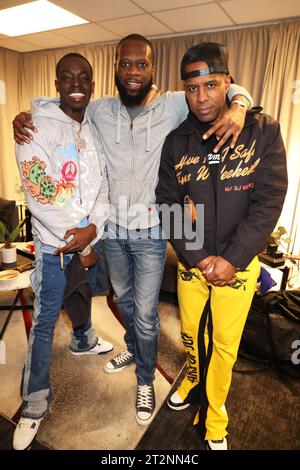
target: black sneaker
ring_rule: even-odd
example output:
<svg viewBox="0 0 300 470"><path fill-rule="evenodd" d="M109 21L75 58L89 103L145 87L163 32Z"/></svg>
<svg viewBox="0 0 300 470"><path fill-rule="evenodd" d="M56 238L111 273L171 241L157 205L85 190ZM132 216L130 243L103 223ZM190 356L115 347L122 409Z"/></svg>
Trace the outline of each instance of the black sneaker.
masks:
<svg viewBox="0 0 300 470"><path fill-rule="evenodd" d="M127 366L133 363L134 361L134 356L129 351L125 350L118 353L115 357L105 364L104 369L105 373L116 373L121 371Z"/></svg>
<svg viewBox="0 0 300 470"><path fill-rule="evenodd" d="M168 398L167 403L167 404L172 410L179 411L183 410L189 407L191 403L190 403L185 399L186 400L182 400L177 390Z"/></svg>
<svg viewBox="0 0 300 470"><path fill-rule="evenodd" d="M155 408L155 398L154 387L152 383L149 385L138 385L137 388L136 411L136 421L141 425L147 425L151 422Z"/></svg>

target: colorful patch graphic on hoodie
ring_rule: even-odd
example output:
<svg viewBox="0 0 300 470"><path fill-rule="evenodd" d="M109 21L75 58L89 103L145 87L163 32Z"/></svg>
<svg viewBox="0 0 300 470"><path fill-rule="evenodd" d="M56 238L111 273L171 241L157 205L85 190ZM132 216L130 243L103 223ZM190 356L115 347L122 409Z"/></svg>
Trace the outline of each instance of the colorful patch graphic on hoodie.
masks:
<svg viewBox="0 0 300 470"><path fill-rule="evenodd" d="M42 161L36 156L34 156L31 161L26 162L26 161L21 162L21 170L25 187L28 193L41 204L52 204L56 203L60 205L65 205L66 202L72 198L74 191L74 185L72 182L63 180L63 179L59 182L55 181L52 177L46 175L46 163Z"/></svg>
<svg viewBox="0 0 300 470"><path fill-rule="evenodd" d="M71 182L75 180L77 173L77 168L76 164L72 161L68 161L63 165L62 172L62 179L65 181Z"/></svg>
<svg viewBox="0 0 300 470"><path fill-rule="evenodd" d="M64 146L61 146L59 149L59 155L64 158L71 158L75 159L78 157L75 144L73 143L69 143Z"/></svg>
<svg viewBox="0 0 300 470"><path fill-rule="evenodd" d="M72 199L74 191L74 184L71 182L65 181L61 179L61 180L57 185L57 194L55 200L56 204L60 207L62 207L62 208L67 206L70 199Z"/></svg>

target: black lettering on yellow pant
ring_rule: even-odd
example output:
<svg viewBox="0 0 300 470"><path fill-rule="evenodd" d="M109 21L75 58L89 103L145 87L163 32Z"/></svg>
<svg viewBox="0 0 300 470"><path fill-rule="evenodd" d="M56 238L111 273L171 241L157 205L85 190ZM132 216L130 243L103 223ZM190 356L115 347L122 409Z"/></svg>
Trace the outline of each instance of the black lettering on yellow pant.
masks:
<svg viewBox="0 0 300 470"><path fill-rule="evenodd" d="M200 408L195 418L195 424L200 424L204 439L219 439L227 435L228 416L225 407L225 403L231 383L232 369L237 357L238 350L245 323L255 290L260 271L260 265L257 257L255 257L245 271L237 272L237 281L234 286L216 287L207 283L205 279L197 268L186 270L182 264L178 263L178 298L179 302L183 345L187 355L187 369L186 374L178 390L180 397L193 399L196 395Z"/></svg>

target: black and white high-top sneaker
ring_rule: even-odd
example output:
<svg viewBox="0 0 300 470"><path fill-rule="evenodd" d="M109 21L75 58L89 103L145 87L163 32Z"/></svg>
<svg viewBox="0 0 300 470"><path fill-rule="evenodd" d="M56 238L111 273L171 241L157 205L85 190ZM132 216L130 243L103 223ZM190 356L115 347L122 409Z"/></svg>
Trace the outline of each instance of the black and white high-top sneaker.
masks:
<svg viewBox="0 0 300 470"><path fill-rule="evenodd" d="M155 396L153 382L149 385L138 385L137 388L136 411L136 419L139 425L147 425L151 422L155 408Z"/></svg>

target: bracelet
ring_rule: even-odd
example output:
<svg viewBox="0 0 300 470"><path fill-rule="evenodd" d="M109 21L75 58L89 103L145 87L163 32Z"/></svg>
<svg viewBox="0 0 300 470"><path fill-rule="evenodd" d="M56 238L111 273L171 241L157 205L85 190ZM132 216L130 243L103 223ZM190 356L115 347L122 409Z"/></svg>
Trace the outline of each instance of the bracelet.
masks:
<svg viewBox="0 0 300 470"><path fill-rule="evenodd" d="M92 249L90 245L87 245L82 252L78 252L79 254L79 255L84 257L90 255L90 254L92 250Z"/></svg>
<svg viewBox="0 0 300 470"><path fill-rule="evenodd" d="M235 104L233 103L240 105L240 106L245 108L248 109L248 107L243 101L236 99L237 100L233 100L231 103L231 104Z"/></svg>

